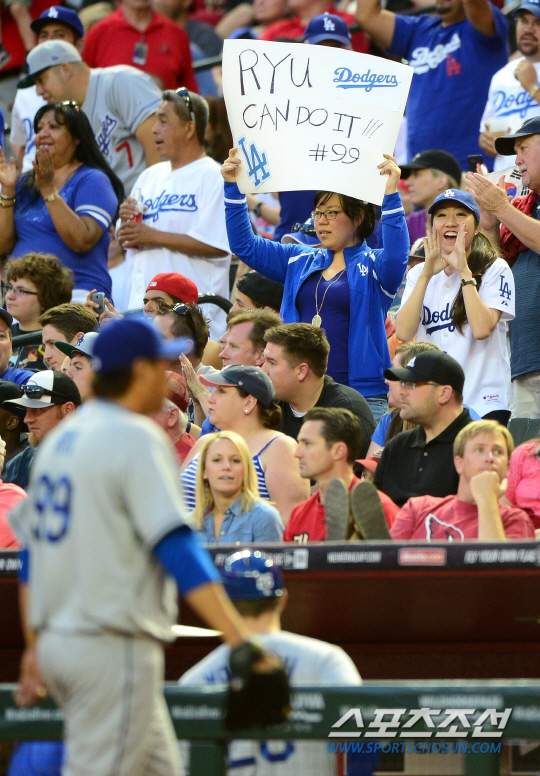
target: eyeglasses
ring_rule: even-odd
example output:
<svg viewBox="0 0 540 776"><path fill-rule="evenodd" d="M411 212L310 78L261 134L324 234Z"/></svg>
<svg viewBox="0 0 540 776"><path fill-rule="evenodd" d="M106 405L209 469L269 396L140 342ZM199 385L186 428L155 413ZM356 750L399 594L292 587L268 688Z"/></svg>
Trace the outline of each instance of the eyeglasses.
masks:
<svg viewBox="0 0 540 776"><path fill-rule="evenodd" d="M44 395L48 396L61 398L65 402L70 400L68 398L54 391L46 389L40 386L31 384L26 384L19 387L20 395L26 395L30 399L41 399Z"/></svg>
<svg viewBox="0 0 540 776"><path fill-rule="evenodd" d="M292 233L300 232L307 235L312 236L316 236L316 231L311 224L301 223L295 223L292 228Z"/></svg>
<svg viewBox="0 0 540 776"><path fill-rule="evenodd" d="M191 119L195 125L196 123L195 115L193 110L191 98L188 89L183 86L174 91L176 94L183 99L187 107L190 114Z"/></svg>
<svg viewBox="0 0 540 776"><path fill-rule="evenodd" d="M78 102L71 100L67 100L69 101L63 101L62 100L61 105L67 107L71 107L78 111L80 110L80 106Z"/></svg>
<svg viewBox="0 0 540 776"><path fill-rule="evenodd" d="M342 210L335 210L330 210L324 211L316 210L311 212L310 214L314 221L318 221L321 217L325 217L327 221L335 220L340 213L345 212Z"/></svg>
<svg viewBox="0 0 540 776"><path fill-rule="evenodd" d="M6 293L13 292L16 296L33 295L38 295L38 292L34 292L23 288L18 287L14 287L7 283L5 287L6 289Z"/></svg>
<svg viewBox="0 0 540 776"><path fill-rule="evenodd" d="M428 381L415 381L417 382L399 380L400 388L404 388L410 391L414 391L418 387L422 387L427 385L431 385L436 386L440 384Z"/></svg>

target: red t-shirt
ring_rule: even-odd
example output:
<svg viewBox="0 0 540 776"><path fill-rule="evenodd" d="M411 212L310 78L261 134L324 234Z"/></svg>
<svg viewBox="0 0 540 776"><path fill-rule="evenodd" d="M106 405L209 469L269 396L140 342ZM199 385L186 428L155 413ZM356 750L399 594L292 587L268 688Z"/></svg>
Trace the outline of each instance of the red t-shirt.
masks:
<svg viewBox="0 0 540 776"><path fill-rule="evenodd" d="M17 485L9 483L3 483L0 479L0 549L17 549L20 545L9 524L7 519L7 515L18 502L27 496L26 492Z"/></svg>
<svg viewBox="0 0 540 776"><path fill-rule="evenodd" d="M187 432L185 432L175 444L175 448L179 458L180 462L183 462L196 442L196 439L192 435Z"/></svg>
<svg viewBox="0 0 540 776"><path fill-rule="evenodd" d="M309 541L324 541L326 537L325 514L324 507L319 500L319 493L316 493L307 500L298 505L292 512L283 536L283 542L292 542L305 543ZM387 523L390 528L400 508L384 493L378 491L383 507ZM353 477L349 490L361 480L357 477Z"/></svg>
<svg viewBox="0 0 540 776"><path fill-rule="evenodd" d="M92 68L106 67L123 64L130 65L160 78L166 89L174 89L185 85L190 91L198 92L192 65L188 36L185 31L171 20L154 12L151 21L143 34L129 23L120 8L97 24L89 31L82 56L85 62ZM142 65L134 61L135 46L139 44L148 47L146 53L146 62Z"/></svg>
<svg viewBox="0 0 540 776"><path fill-rule="evenodd" d="M306 27L301 21L299 15L294 18L275 22L269 26L261 36L261 40L268 40L272 41L280 39L288 39L293 41L303 37ZM364 53L368 52L369 47L363 32L352 33L352 47L354 51ZM356 21L353 15L337 10L331 6L323 13L328 13L336 15L344 20L348 26L356 25Z"/></svg>
<svg viewBox="0 0 540 776"><path fill-rule="evenodd" d="M400 511L390 532L394 540L460 541L478 538L478 510L476 504L462 501L455 496L448 496L444 498L428 496L410 498ZM512 539L535 538L533 525L527 514L521 509L499 505L500 512L506 537Z"/></svg>

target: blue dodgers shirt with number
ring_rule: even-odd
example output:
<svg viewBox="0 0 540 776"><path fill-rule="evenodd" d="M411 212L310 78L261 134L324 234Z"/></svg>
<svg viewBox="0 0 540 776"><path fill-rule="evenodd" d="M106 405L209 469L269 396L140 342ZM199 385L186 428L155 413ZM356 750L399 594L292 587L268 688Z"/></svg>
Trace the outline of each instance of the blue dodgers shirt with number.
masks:
<svg viewBox="0 0 540 776"><path fill-rule="evenodd" d="M413 18L396 15L395 31L388 53L404 57L415 70L406 108L408 127L408 155L410 160L416 153L429 149L443 149L453 154L459 161L462 169L467 169L467 155L481 153L478 143L478 130L487 100L491 77L508 62L508 25L501 11L492 6L495 28L494 36L486 36L476 30L467 20L443 28L440 16L433 18L427 15ZM485 158L491 169L493 160Z"/></svg>

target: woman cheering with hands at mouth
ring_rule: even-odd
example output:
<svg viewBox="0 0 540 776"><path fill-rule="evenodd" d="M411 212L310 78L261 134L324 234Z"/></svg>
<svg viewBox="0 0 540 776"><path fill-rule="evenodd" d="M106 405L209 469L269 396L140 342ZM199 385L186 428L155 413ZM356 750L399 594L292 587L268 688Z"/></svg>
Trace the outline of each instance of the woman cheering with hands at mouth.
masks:
<svg viewBox="0 0 540 776"><path fill-rule="evenodd" d="M280 313L285 323L302 322L324 328L330 344L328 374L339 383L351 386L366 398L376 419L388 409L383 371L391 364L384 324L388 309L404 275L408 257L409 241L404 211L397 189L400 178L400 170L394 157L385 154L383 162L378 167L380 174L386 176L386 192L382 207L382 228L383 248L371 250L365 241L375 229L375 207L370 203L330 191L317 191L312 215L320 247L291 244L284 245L254 236L249 221L246 199L236 186L236 171L242 161L234 148L221 168L225 182L226 225L231 249L245 264L272 279L284 284L284 295Z"/></svg>
<svg viewBox="0 0 540 776"><path fill-rule="evenodd" d="M449 189L436 198L427 213L432 217L424 242L426 259L409 272L401 306L396 318L396 336L407 342L416 335L419 341L431 341L459 362L465 371L464 403L475 410L480 417L496 420L506 425L510 416L510 368L506 343L506 323L514 317L514 286L512 273L506 261L500 258L490 240L479 231L480 214L478 206L471 194L455 189Z"/></svg>
<svg viewBox="0 0 540 776"><path fill-rule="evenodd" d="M111 281L107 267L107 254L110 240L109 227L123 198L123 186L106 162L98 146L87 117L76 103L55 103L42 106L37 112L34 120L36 156L32 171L19 177L13 159L8 163L0 150L0 253L21 256L39 251L57 256L64 266L74 271L75 285L72 301L84 301L89 290L96 289L111 297Z"/></svg>

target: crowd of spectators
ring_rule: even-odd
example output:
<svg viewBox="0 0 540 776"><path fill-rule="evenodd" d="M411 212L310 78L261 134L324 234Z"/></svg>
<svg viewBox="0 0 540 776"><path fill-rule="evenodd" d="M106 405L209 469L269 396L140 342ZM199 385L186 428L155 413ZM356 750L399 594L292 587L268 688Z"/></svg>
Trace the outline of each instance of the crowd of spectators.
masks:
<svg viewBox="0 0 540 776"><path fill-rule="evenodd" d="M504 484L496 421L505 429L511 417L540 417L539 227L535 192L540 192L540 6L527 0L509 15L488 0L440 0L425 13L420 5L359 0L355 6L287 0L205 6L191 2L123 0L114 8L105 3L79 13L67 5L29 8L27 73L20 82L11 112L13 155L0 153L0 251L3 253L0 374L7 391L30 391L18 398L4 399L7 481L25 487L40 431L34 417L48 395L55 420L92 398L92 348L101 326L139 309L164 338L189 337L192 352L168 362L170 396L152 418L167 434L177 454L189 509L207 540L224 541L223 536L284 541L389 539L395 520L411 499L460 499L469 503L482 488L464 486L458 458L467 460L468 443L456 443L471 422L483 422L481 471L493 471ZM218 59L196 75L192 63L203 57L219 56L224 38L302 41L404 59L415 69L401 134L407 137L407 150L376 160L386 192L379 212L372 204L330 191L240 195L235 178L242 160L234 150L221 90ZM501 507L524 507L526 526L539 524L537 442L529 442L513 454L506 430L500 432L511 468L507 495L499 494ZM466 159L481 151L487 169L505 170L516 163L528 194L511 205L502 182L497 186ZM199 295L215 294L227 300L233 287L229 314ZM516 51L509 57L509 22L514 29ZM459 104L460 131L449 131Z"/></svg>
<svg viewBox="0 0 540 776"><path fill-rule="evenodd" d="M44 6L10 1L2 24L16 24L28 55L11 114L11 151L0 151L0 253L3 257L0 293L0 547L18 547L7 520L8 510L26 494L37 445L68 415L93 398L94 344L110 321L139 312L165 339L188 338L191 351L167 362L169 395L148 421L160 427L174 448L191 523L206 543L346 541L496 541L532 539L540 528L540 436L514 449L510 418L540 418L540 3L526 0L509 14L487 0L438 0L423 13L419 0L327 4L326 0L228 0L135 0L87 5L80 14L68 5ZM222 94L221 49L226 37L332 46L406 61L415 69L401 134L405 148L373 161L386 183L382 207L331 190L242 195L235 181L241 159L233 144ZM510 171L516 166L525 191L513 203L504 182L486 178L485 170ZM0 40L0 74L22 64L5 35ZM218 57L196 74L192 64L205 57ZM515 31L515 53L509 53L509 24ZM212 293L233 305L211 303Z"/></svg>

